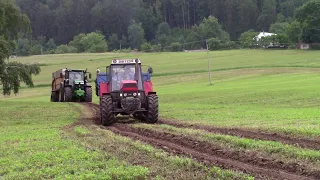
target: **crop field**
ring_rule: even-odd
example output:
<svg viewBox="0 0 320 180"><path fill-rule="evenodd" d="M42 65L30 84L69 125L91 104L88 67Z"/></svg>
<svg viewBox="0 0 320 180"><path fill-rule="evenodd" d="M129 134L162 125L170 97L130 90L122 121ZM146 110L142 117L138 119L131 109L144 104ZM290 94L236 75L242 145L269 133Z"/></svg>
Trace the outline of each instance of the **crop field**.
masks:
<svg viewBox="0 0 320 180"><path fill-rule="evenodd" d="M156 53L117 53L50 55L25 57L14 59L24 63L39 63L42 70L41 74L33 77L35 84L34 88L22 87L19 94L8 97L0 96L0 179L181 179L320 179L320 51L282 50L233 50L231 51L213 51L209 53L213 84L209 84L208 65L208 56L206 52ZM159 98L160 121L156 124L148 124L126 117L119 117L117 123L111 126L102 126L98 121L100 117L99 99L93 94L93 103L50 103L50 87L52 72L62 68L87 68L93 75L91 82L94 88L95 71L98 66L104 72L103 66L108 66L113 58L140 58L143 64L152 66L154 71L152 81Z"/></svg>

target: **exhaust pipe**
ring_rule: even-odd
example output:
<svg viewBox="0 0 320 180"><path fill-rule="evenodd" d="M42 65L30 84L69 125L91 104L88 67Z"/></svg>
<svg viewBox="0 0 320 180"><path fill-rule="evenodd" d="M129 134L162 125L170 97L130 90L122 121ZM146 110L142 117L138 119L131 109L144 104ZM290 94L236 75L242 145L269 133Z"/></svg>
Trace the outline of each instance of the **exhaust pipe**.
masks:
<svg viewBox="0 0 320 180"><path fill-rule="evenodd" d="M139 78L138 73L138 67L139 69L138 64L139 60L137 59L135 59L135 79L137 82L137 84L139 79L138 76Z"/></svg>

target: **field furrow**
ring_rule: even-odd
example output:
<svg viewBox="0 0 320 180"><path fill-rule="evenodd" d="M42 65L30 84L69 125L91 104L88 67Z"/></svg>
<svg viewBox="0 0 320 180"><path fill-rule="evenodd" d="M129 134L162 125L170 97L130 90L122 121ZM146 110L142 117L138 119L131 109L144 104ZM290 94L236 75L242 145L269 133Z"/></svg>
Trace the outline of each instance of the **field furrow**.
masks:
<svg viewBox="0 0 320 180"><path fill-rule="evenodd" d="M177 154L186 155L190 155L191 157L208 164L215 165L225 168L230 169L240 170L244 172L249 173L253 175L258 179L272 178L277 179L308 179L308 178L298 174L294 173L289 173L283 170L271 168L272 164L268 167L260 167L251 159L243 159L240 162L240 157L227 157L232 154L224 154L218 151L208 151L208 145L204 146L198 142L192 142L192 140L188 139L173 138L159 133L152 133L143 130L132 128L126 125L122 124L117 124L113 126L105 129L107 129L124 136L126 136L143 141L151 144L157 147L168 151ZM241 162L243 161L248 161L245 163Z"/></svg>
<svg viewBox="0 0 320 180"><path fill-rule="evenodd" d="M120 135L128 137L148 143L158 148L163 149L171 153L188 156L209 165L213 165L228 169L239 170L253 175L255 178L260 179L270 178L275 179L316 179L320 177L320 172L310 170L296 164L284 164L280 161L274 161L271 159L258 157L253 154L248 154L238 151L233 152L227 149L220 149L209 143L180 135L175 135L168 133L163 133L147 129L139 128L130 126L130 124L118 123L109 127L99 126L102 128L113 132ZM99 106L92 104L85 104L95 115L92 120L98 122L99 118Z"/></svg>
<svg viewBox="0 0 320 180"><path fill-rule="evenodd" d="M131 136L125 137L125 135L120 134L115 130L111 130L99 124L99 108L97 105L88 103L82 103L85 108L81 112L81 116L79 121L65 127L64 130L70 137L82 143L87 148L96 151L102 151L108 156L116 157L130 164L142 166L148 168L150 173L148 175L147 179L161 178L170 179L212 179L210 178L219 179L252 179L252 176L239 171L228 170L224 170L214 166L211 166L214 164L205 164L187 157L179 157L180 153L174 152L167 149L157 148L159 146L152 147L153 144L145 141L141 142L142 141L138 138L133 141ZM124 124L123 120L119 120L125 125L129 127L129 124ZM81 133L80 131L75 129L83 129ZM109 127L113 129L117 127Z"/></svg>
<svg viewBox="0 0 320 180"><path fill-rule="evenodd" d="M318 150L320 150L320 140L303 138L297 137L291 137L287 136L277 133L270 133L261 131L259 132L246 129L234 128L226 128L210 126L194 124L178 122L177 120L169 120L161 119L158 124L165 124L177 127L190 128L195 129L199 129L214 133L221 134L229 135L247 138L248 138L271 141L277 141L282 143L296 146L304 148L308 148Z"/></svg>

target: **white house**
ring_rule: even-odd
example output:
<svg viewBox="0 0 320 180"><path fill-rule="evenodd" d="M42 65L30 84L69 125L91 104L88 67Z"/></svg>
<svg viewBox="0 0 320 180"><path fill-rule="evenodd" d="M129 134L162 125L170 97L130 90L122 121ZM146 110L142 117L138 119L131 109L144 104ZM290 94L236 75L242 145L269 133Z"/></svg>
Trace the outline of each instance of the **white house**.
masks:
<svg viewBox="0 0 320 180"><path fill-rule="evenodd" d="M262 37L266 37L276 35L278 34L265 32L260 32L260 34L254 37L253 40L260 41L260 40Z"/></svg>

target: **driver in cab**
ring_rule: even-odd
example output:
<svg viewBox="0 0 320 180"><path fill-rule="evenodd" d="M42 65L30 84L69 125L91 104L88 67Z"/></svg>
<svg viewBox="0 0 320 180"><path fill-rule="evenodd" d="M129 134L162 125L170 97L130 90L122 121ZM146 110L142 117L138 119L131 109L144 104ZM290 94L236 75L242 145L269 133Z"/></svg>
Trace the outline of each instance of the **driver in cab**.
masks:
<svg viewBox="0 0 320 180"><path fill-rule="evenodd" d="M133 70L130 70L132 69L128 66L125 66L124 69L123 76L122 76L124 80L133 80L135 79L134 75L135 77L135 74Z"/></svg>
<svg viewBox="0 0 320 180"><path fill-rule="evenodd" d="M114 70L112 72L112 80L115 85L119 88L120 86L120 82L123 80L134 80L134 75L135 75L134 71L132 71L130 67L126 66L125 66L123 70L123 72L119 73Z"/></svg>

